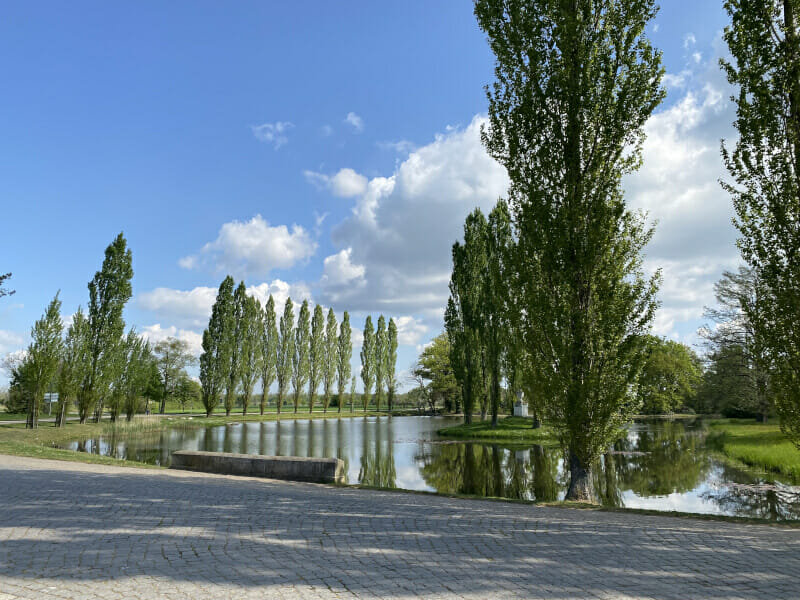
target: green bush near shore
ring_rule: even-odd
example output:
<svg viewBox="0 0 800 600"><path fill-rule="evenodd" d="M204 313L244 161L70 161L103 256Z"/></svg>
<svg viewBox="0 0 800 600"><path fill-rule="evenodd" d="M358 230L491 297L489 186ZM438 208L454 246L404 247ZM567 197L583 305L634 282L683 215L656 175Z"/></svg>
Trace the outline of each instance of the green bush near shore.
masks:
<svg viewBox="0 0 800 600"><path fill-rule="evenodd" d="M521 417L508 417L500 419L496 428L492 428L490 421L482 421L445 428L438 431L439 435L458 439L484 441L530 442L545 445L558 445L558 439L553 429L544 425L538 428L533 428L533 419Z"/></svg>
<svg viewBox="0 0 800 600"><path fill-rule="evenodd" d="M763 424L750 421L730 420L721 420L710 423L709 443L715 446L725 455L752 467L788 476L795 480L800 480L800 451L779 428L778 424Z"/></svg>

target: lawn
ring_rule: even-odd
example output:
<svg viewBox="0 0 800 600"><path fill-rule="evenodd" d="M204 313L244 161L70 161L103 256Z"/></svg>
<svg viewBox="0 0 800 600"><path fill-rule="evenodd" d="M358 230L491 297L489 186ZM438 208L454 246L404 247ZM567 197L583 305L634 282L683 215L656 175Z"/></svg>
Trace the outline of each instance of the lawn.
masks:
<svg viewBox="0 0 800 600"><path fill-rule="evenodd" d="M553 429L547 426L533 429L533 419L521 417L506 417L500 419L496 428L492 428L490 420L481 421L445 428L438 431L439 435L460 439L469 440L507 442L528 442L547 445L558 445L558 439Z"/></svg>
<svg viewBox="0 0 800 600"><path fill-rule="evenodd" d="M800 480L800 451L779 428L778 424L764 424L742 420L722 420L711 423L709 441L727 456L753 467L788 476L796 480Z"/></svg>

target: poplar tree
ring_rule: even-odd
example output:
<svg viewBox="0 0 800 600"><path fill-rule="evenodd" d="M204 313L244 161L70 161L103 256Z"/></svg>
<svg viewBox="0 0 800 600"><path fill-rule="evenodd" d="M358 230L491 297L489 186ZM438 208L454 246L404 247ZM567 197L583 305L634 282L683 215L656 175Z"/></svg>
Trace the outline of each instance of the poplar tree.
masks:
<svg viewBox="0 0 800 600"><path fill-rule="evenodd" d="M105 401L111 383L116 377L115 369L119 364L116 353L120 352L125 325L122 315L125 305L132 295L131 279L133 275L131 251L127 247L127 242L121 232L106 249L101 269L88 284L89 294L89 303L88 314L91 360L88 378L82 391L94 408L97 422L101 418ZM85 422L86 416L81 415L81 423Z"/></svg>
<svg viewBox="0 0 800 600"><path fill-rule="evenodd" d="M169 337L156 343L153 349L156 366L158 370L161 384L161 399L159 409L160 415L165 413L167 399L173 395L180 381L180 377L185 368L196 363L196 358L192 355L188 342L173 337Z"/></svg>
<svg viewBox="0 0 800 600"><path fill-rule="evenodd" d="M364 412L366 412L370 400L372 387L375 382L375 338L374 329L371 316L367 315L365 325L363 332L363 339L362 348L360 353L361 365L361 377L364 387L364 391L362 397Z"/></svg>
<svg viewBox="0 0 800 600"><path fill-rule="evenodd" d="M325 320L323 311L321 306L317 304L314 310L311 327L309 363L309 413L313 413L314 398L316 393L323 378L326 367L325 360Z"/></svg>
<svg viewBox="0 0 800 600"><path fill-rule="evenodd" d="M388 406L388 409L391 414L393 407L397 384L396 377L397 347L398 349L398 333L396 324L393 318L390 318L388 327L387 342L386 378Z"/></svg>
<svg viewBox="0 0 800 600"><path fill-rule="evenodd" d="M241 376L242 362L242 352L243 334L245 326L245 307L247 296L245 283L241 280L233 295L231 326L229 330L229 335L226 341L229 346L229 361L227 367L227 376L224 405L227 417L235 406Z"/></svg>
<svg viewBox="0 0 800 600"><path fill-rule="evenodd" d="M262 349L262 361L261 365L262 369L261 379L262 383L262 392L260 406L260 415L264 414L268 399L269 390L276 377L277 363L278 331L276 321L275 303L272 295L270 295L265 307L263 318Z"/></svg>
<svg viewBox="0 0 800 600"><path fill-rule="evenodd" d="M208 327L204 330L202 342L203 351L200 357L200 376L202 391L202 400L207 416L211 415L219 403L220 397L225 388L230 363L231 343L233 339L234 315L233 303L234 281L231 276L227 276L220 285L212 311Z"/></svg>
<svg viewBox="0 0 800 600"><path fill-rule="evenodd" d="M292 361L292 375L294 410L295 415L298 412L300 396L306 383L309 379L310 365L310 313L308 301L304 300L299 313L298 322L295 332L294 351Z"/></svg>
<svg viewBox="0 0 800 600"><path fill-rule="evenodd" d="M507 341L506 323L505 314L507 310L507 295L508 287L506 282L510 280L512 270L509 264L512 239L511 222L506 203L501 200L490 213L487 225L485 241L486 261L486 271L482 288L482 338L485 351L491 412L491 427L497 427L501 393L502 363Z"/></svg>
<svg viewBox="0 0 800 600"><path fill-rule="evenodd" d="M240 329L241 341L241 355L240 378L242 390L243 406L243 415L247 414L255 383L262 374L262 365L263 359L262 348L264 328L262 307L257 299L251 296L246 296L242 318L242 325Z"/></svg>
<svg viewBox="0 0 800 600"><path fill-rule="evenodd" d="M330 308L327 314L324 348L324 357L323 361L324 365L323 376L323 409L326 414L331 399L333 386L337 371L337 348L338 340L337 333L338 323L332 308Z"/></svg>
<svg viewBox="0 0 800 600"><path fill-rule="evenodd" d="M464 243L456 242L452 249L453 269L450 282L450 296L445 313L445 324L451 347L451 360L457 380L462 390L465 423L471 423L476 401L480 401L485 390L484 377L484 335L484 290L487 267L486 246L487 222L482 212L477 208L465 219L464 232Z"/></svg>
<svg viewBox="0 0 800 600"><path fill-rule="evenodd" d="M344 396L347 384L351 377L352 342L351 339L351 330L349 314L346 310L343 315L343 319L340 327L337 348L337 357L336 355L337 368L338 412L342 413L342 406L344 403ZM352 411L352 394L351 396L351 413Z"/></svg>
<svg viewBox="0 0 800 600"><path fill-rule="evenodd" d="M276 362L276 376L278 384L277 415L280 415L288 386L292 377L293 369L294 347L294 321L293 304L291 298L287 298L280 321L280 336L277 349Z"/></svg>
<svg viewBox="0 0 800 600"><path fill-rule="evenodd" d="M142 409L142 398L147 391L155 365L155 358L148 342L136 334L134 330L130 330L125 342L126 356L126 363L121 388L123 403L127 421L131 421L134 415Z"/></svg>
<svg viewBox="0 0 800 600"><path fill-rule="evenodd" d="M62 335L63 325L60 315L61 303L58 292L48 306L43 316L36 321L31 331L31 337L32 341L28 348L28 358L29 368L27 372L27 383L31 394L28 409L26 428L38 428L39 411L46 391L57 372L63 345Z"/></svg>
<svg viewBox="0 0 800 600"><path fill-rule="evenodd" d="M375 336L375 352L374 359L375 381L376 390L375 397L377 410L380 412L384 395L384 389L386 377L386 364L388 361L388 345L385 316L380 315L378 321Z"/></svg>
<svg viewBox="0 0 800 600"><path fill-rule="evenodd" d="M89 373L91 357L89 343L89 333L88 322L83 311L79 306L67 331L58 378L58 385L59 403L56 418L56 427L61 427L65 424L67 410L70 402L77 402L80 415L88 415L89 406L80 392Z"/></svg>
<svg viewBox="0 0 800 600"><path fill-rule="evenodd" d="M762 300L745 311L763 339L771 365L771 386L782 427L800 448L800 396L797 392L800 382L800 325L797 317L800 312L800 34L800 3L796 0L726 0L725 7L732 20L724 34L733 61L721 61L729 82L739 87L735 125L739 135L732 152L723 145L723 158L735 184L722 184L732 196L737 217L735 223L741 235L738 245L744 260L755 270L759 285L758 296Z"/></svg>
<svg viewBox="0 0 800 600"><path fill-rule="evenodd" d="M486 151L506 168L510 179L509 200L518 240L514 263L519 275L514 293L525 317L520 321L538 388L547 399L545 408L549 422L557 428L569 459L570 479L566 500L593 500L592 474L594 465L636 408L632 392L647 350L644 340L655 313L658 275L648 280L643 276L641 252L653 233L642 217L626 209L621 186L622 177L640 166L643 125L663 99L661 55L646 38L645 29L657 11L653 0L588 0L519 2L515 0L475 0L475 14L495 56L495 82L487 88L490 124L481 132Z"/></svg>
<svg viewBox="0 0 800 600"><path fill-rule="evenodd" d="M350 395L350 413L354 412L354 403L356 395L356 376L352 376L351 381L349 397Z"/></svg>

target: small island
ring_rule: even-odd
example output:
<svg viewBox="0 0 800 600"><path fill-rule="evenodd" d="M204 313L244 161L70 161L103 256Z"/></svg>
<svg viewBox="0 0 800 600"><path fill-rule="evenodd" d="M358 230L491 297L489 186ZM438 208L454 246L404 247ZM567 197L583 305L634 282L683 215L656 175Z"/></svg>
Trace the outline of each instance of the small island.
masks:
<svg viewBox="0 0 800 600"><path fill-rule="evenodd" d="M558 438L554 428L545 425L535 428L533 418L509 416L500 419L496 427L492 427L491 420L479 421L468 424L463 424L438 430L438 434L445 437L467 440L505 442L532 442L542 445L558 445Z"/></svg>

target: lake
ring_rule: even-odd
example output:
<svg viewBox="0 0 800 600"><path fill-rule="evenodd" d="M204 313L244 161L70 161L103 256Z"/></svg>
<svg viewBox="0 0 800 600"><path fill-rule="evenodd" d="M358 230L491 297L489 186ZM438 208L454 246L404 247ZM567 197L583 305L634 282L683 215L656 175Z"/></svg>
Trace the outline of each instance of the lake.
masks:
<svg viewBox="0 0 800 600"><path fill-rule="evenodd" d="M345 460L348 482L378 487L502 497L546 502L563 499L569 479L560 449L533 445L512 446L454 441L439 437L436 430L461 422L454 417L377 417L236 423L207 427L185 427L127 437L107 437L68 444L62 447L168 467L172 450L194 450L287 456L337 457ZM603 456L596 480L597 495L605 505L623 507L767 518L773 520L800 519L800 485L737 466L714 452L701 419L637 421L628 427L627 435Z"/></svg>

